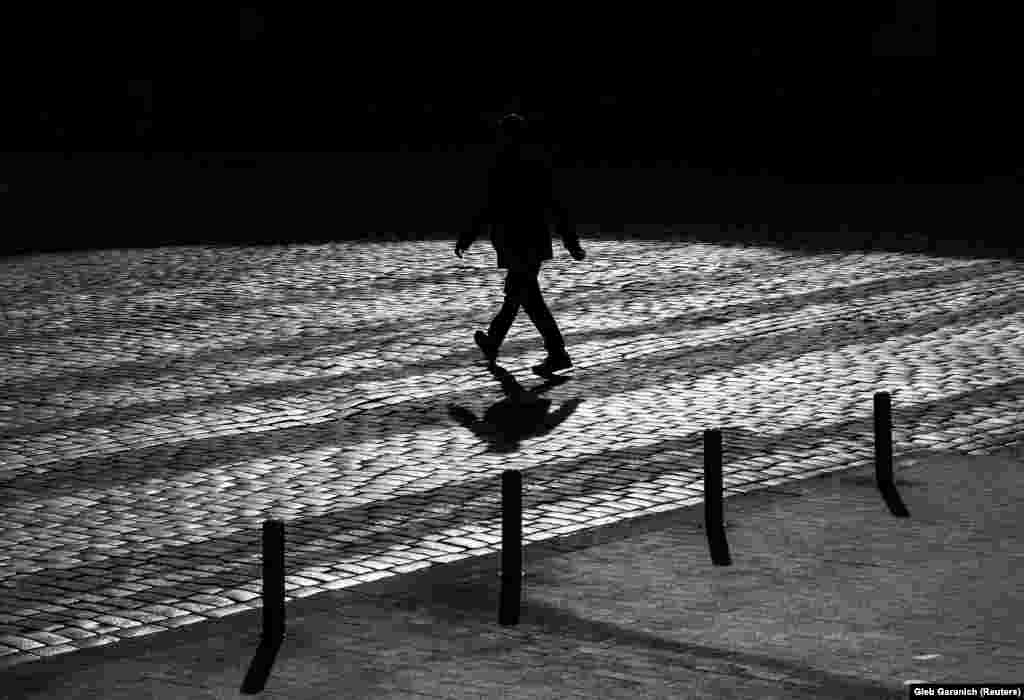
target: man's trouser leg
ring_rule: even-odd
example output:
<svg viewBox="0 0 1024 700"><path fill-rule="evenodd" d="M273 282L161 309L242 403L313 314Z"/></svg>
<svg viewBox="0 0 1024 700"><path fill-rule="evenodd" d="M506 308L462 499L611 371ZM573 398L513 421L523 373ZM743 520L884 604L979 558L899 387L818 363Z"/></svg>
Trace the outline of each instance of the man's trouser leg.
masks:
<svg viewBox="0 0 1024 700"><path fill-rule="evenodd" d="M495 347L500 347L517 315L521 304L523 277L521 271L510 268L507 274L504 288L505 294L505 300L499 311L490 324L488 335Z"/></svg>
<svg viewBox="0 0 1024 700"><path fill-rule="evenodd" d="M538 265L529 269L524 277L521 302L529 317L544 339L545 347L549 354L558 355L565 353L565 343L557 323L546 304L540 289L538 277L540 266Z"/></svg>

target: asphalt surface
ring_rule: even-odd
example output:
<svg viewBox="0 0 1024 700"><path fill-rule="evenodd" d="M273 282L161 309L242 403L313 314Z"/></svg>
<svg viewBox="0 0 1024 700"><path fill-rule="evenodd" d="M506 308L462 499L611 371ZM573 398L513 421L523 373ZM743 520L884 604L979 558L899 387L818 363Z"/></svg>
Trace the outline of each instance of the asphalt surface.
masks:
<svg viewBox="0 0 1024 700"><path fill-rule="evenodd" d="M915 685L929 682L954 691L966 684L1023 692L1024 642L1018 622L1024 612L1024 568L1020 567L1024 488L1019 447L990 457L932 451L896 461L897 485L910 517L893 518L875 486L873 468L856 468L742 494L728 500L730 566L715 566L710 558L699 505L639 517L528 545L524 553L520 615L517 625L499 625L498 558L491 554L305 598L289 604L284 641L270 652L260 646L260 610L8 668L0 694L6 698L218 698L252 696L298 700L317 698L770 698L775 699L912 698Z"/></svg>
<svg viewBox="0 0 1024 700"><path fill-rule="evenodd" d="M496 551L500 535L500 471L523 469L526 540L540 541L698 502L702 498L701 435L706 427L723 429L727 496L864 465L871 458L871 395L892 392L896 450L903 455L934 449L977 457L1020 445L1023 365L1020 261L991 258L951 258L894 252L829 254L671 241L586 240L588 260L576 264L560 249L542 273L542 286L576 364L569 381L549 387L499 420L514 422L519 440L499 446L455 416L486 417L506 395L481 362L471 336L498 309L503 279L485 242L478 242L460 262L444 240L239 248L205 246L47 254L0 260L3 378L0 402L1 665L9 667L250 612L259 605L259 524L271 516L287 521L290 602ZM539 338L522 313L498 359L527 391L544 385L526 369L543 355Z"/></svg>

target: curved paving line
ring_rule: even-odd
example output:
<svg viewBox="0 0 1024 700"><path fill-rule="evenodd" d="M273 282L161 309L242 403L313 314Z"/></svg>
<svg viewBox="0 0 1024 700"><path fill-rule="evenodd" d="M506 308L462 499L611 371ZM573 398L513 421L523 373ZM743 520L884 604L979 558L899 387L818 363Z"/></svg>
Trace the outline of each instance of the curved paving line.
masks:
<svg viewBox="0 0 1024 700"><path fill-rule="evenodd" d="M949 277L949 281L970 279L979 274L1006 269L1015 269L1016 265L1003 261L979 263L955 269L921 273L903 278L908 284L907 289L918 286L928 286L928 281L934 276ZM81 325L70 328L20 336L7 333L0 337L0 347L21 342L78 335L89 330ZM230 312L233 308L211 310L187 311L173 315L174 322L192 320L204 320L211 317L216 318L226 310ZM419 281L402 284L401 279L391 276L382 278L381 290L385 295L405 287L415 287L422 283L422 277ZM169 322L166 314L155 319L135 318L130 319L134 328L163 327ZM127 319L120 318L114 321L97 326L103 331L122 327ZM345 297L340 293L329 294L315 291L307 295L318 301L332 297ZM448 272L430 276L435 279L445 281L452 277L470 276L470 273L462 274ZM245 308L260 309L270 305L266 299L244 305ZM286 297L274 300L272 304L301 303L303 298L293 299ZM655 300L676 295L677 291L660 289L655 291L665 291L660 295L652 296ZM715 284L727 284L731 279L722 279L722 272L716 272ZM745 279L747 274L739 269L727 277ZM570 304L577 305L578 299L571 302L556 302L552 308ZM644 285L644 279L629 281L629 285ZM887 282L883 281L876 283L863 283L849 289ZM606 295L606 290L602 286L601 293ZM272 347L268 346L257 346L261 349ZM748 267L755 269L751 262Z"/></svg>
<svg viewBox="0 0 1024 700"><path fill-rule="evenodd" d="M471 402L477 399L480 390L474 389L425 400L414 400L362 410L354 406L347 420L327 421L312 425L239 435L211 437L50 462L44 474L32 474L17 470L0 479L0 486L7 486L8 498L0 497L0 503L18 498L17 494L66 493L68 489L52 482L66 478L69 474L93 487L132 482L137 478L163 477L258 455L262 457L282 453L282 445L287 445L287 453L328 445L345 445L359 440L349 426L359 424L374 425L374 437L406 433L425 427L435 427L446 406L461 395ZM982 389L950 396L948 401L957 403L955 410L943 400L919 405L916 415L932 423L946 419L960 412L964 396L975 395L997 396L993 394L978 394ZM692 370L708 365L715 371L743 365L751 360L749 353L742 361L726 365L719 361L711 365L697 356L690 357ZM644 380L649 384L656 384L666 379L664 371L657 371L663 364L655 359ZM590 400L612 395L617 391L597 386ZM172 459L177 460L183 468L146 466L147 463L163 464ZM702 348L700 355L713 358L722 348ZM1012 390L1021 379L1017 378L994 386ZM670 372L685 371L677 360ZM906 418L906 409L896 407L896 414ZM629 368L631 374L644 372L635 365ZM785 352L773 355L784 358ZM71 486L72 492L81 487Z"/></svg>
<svg viewBox="0 0 1024 700"><path fill-rule="evenodd" d="M257 275L277 281L281 272L295 273L294 266L311 267L323 262L335 264L353 249L361 251L359 275L341 278L342 284L353 289L387 289L395 277L394 273L373 278L365 277L366 269L375 262L394 263L393 255L389 253L372 254L375 241L326 243L308 255L303 253L303 245L285 245L274 251L249 248L223 250L206 246L196 249L201 252L216 250L216 254L183 256L181 249L163 248L156 252L132 250L129 257L122 256L123 251L95 251L78 255L73 252L55 253L53 259L35 260L0 261L0 268L6 267L3 279L14 282L11 286L22 297L40 293L59 293L62 297L73 284L107 290L128 278L147 276L146 292L179 292L183 281L199 285L222 284L241 284ZM403 268L397 272L402 283L411 285L440 281L474 273L474 268L455 267L445 271L423 271L413 268ZM239 299L240 305L227 305L225 309L244 309L254 305ZM11 294L0 308L17 308L10 300L19 298ZM449 247L444 247L445 259L451 254ZM456 237L453 233L450 241L453 245ZM0 284L0 290L9 286Z"/></svg>
<svg viewBox="0 0 1024 700"><path fill-rule="evenodd" d="M116 330L130 322L133 329L144 330L167 325L169 317L173 323L189 321L203 322L208 319L273 305L309 302L322 302L333 298L344 299L353 290L369 295L376 290L378 295L390 293L403 288L414 288L422 284L451 282L451 278L475 276L475 271L466 271L461 274L451 272L408 278L383 277L372 283L354 282L347 285L333 284L334 290L318 289L284 292L280 298L269 300L261 296L255 301L232 303L212 303L203 309L178 312L168 309L172 313L150 318L127 316L92 324L78 324L59 330L23 333L3 332L0 336L0 347L27 342L36 342L88 333ZM145 293L151 294L162 290L184 295L180 285L153 286L146 284ZM81 310L96 312L95 305L81 304L79 309L62 309L61 313L72 315ZM151 313L159 313L158 302L146 306L145 311ZM0 316L6 311L18 311L18 307L0 307ZM25 304L31 309L39 304ZM135 290L122 290L129 294ZM399 325L387 323L382 325Z"/></svg>
<svg viewBox="0 0 1024 700"><path fill-rule="evenodd" d="M94 485L106 483L103 472L114 473L161 455L166 459L172 456L196 468L244 458L257 451L261 456L275 453L271 446L287 444L289 452L315 448L319 444L349 444L347 423L375 424L377 438L437 426L446 405L458 404L460 398L469 405L478 400L480 388L473 388L426 399L401 400L381 406L371 404L363 408L351 403L346 419L252 434L215 437L96 455L50 463L48 474L30 475L16 472L8 478L0 478L0 484L22 487L42 479L44 483L68 472L79 473ZM794 350L785 348L786 337L799 339L799 353L842 347L842 343L824 342L808 345L805 331L797 331L784 336L766 335L759 340L767 350L761 352L747 340L736 340L703 347L679 358L677 351L668 351L644 358L649 369L631 363L622 387L606 384L590 387L589 400L599 400L624 390L658 385L682 372L699 376L699 370L720 371L767 359L789 357ZM868 333L854 327L847 335L847 340L858 343L875 338L883 340L895 334L888 331L891 327L914 326L923 331L949 327L949 312L921 329L922 319L911 323L881 324ZM930 419L949 414L938 404L928 411ZM197 408L202 402L182 400L178 402L182 407ZM158 468L155 476L180 472ZM995 386L1014 387L1019 378ZM66 429L72 425L71 421L60 421L59 426ZM726 352L734 359L729 363L721 359ZM670 367L665 367L664 358L675 359ZM732 352L738 345L744 348L743 354ZM250 399L255 392L247 390L242 393ZM291 395L295 391L281 391L281 396ZM635 383L634 376L642 376L642 383ZM109 418L92 424L108 424ZM396 397L386 396L380 398L391 401ZM15 436L26 434L15 430ZM608 382L606 373L601 381Z"/></svg>
<svg viewBox="0 0 1024 700"><path fill-rule="evenodd" d="M647 332L664 330L667 324L681 324L701 328L759 313L766 313L781 307L795 309L820 303L838 303L902 289L928 288L934 284L936 277L951 277L942 281L962 281L976 279L978 270L943 271L894 280L866 283L835 290L829 289L765 301L733 304L677 316L671 319L616 329L599 330L572 335L573 342L627 338ZM350 375L331 379L309 378L282 381L272 384L229 391L206 397L188 397L165 402L147 402L123 409L91 411L88 417L80 419L35 420L28 426L17 425L0 430L0 438L40 434L59 428L100 426L117 420L131 419L183 409L195 409L261 399L285 398L312 388L319 392L338 386L351 387ZM60 374L60 383L66 386L79 382L129 380L140 374L151 374L154 368L153 362L120 363L116 368L87 369ZM250 346L248 350L220 350L198 353L180 362L218 361L225 358L235 360L261 356L269 350L288 350L309 346L309 336L287 341ZM878 323L868 332L858 325L855 330L860 339L883 339L901 328L923 326L929 331L939 327L933 321L956 321L957 312L942 312L908 322ZM454 362L464 367L479 359L476 348L437 360L416 362L413 366L419 372L451 370ZM53 378L1 384L8 396L31 392L38 386L53 382ZM399 369L371 370L357 375L362 383L407 375L408 368ZM408 323L387 323L400 336L403 331L421 345L421 329L408 329ZM700 353L722 352L738 345L748 346L747 340L738 339L717 344ZM328 344L366 331L345 331L341 333L316 337ZM972 320L999 317L1002 313L979 313L972 314ZM528 341L510 341L505 350L514 350ZM674 357L672 351L646 356L653 359ZM805 341L803 333L787 333L782 339L799 335ZM656 378L634 388L659 383ZM373 337L370 346L379 346L379 337ZM717 365L720 370L735 365ZM810 350L826 347L820 344ZM473 358L461 363L460 358ZM772 334L770 330L758 335ZM450 327L459 322L444 324Z"/></svg>
<svg viewBox="0 0 1024 700"><path fill-rule="evenodd" d="M289 569L294 571L307 566L324 565L357 552L384 552L392 543L418 543L433 533L500 517L501 473L438 486L415 494L404 494L320 516L300 517L288 522L286 536ZM523 504L526 508L646 482L663 474L691 470L696 482L702 477L702 430L684 436L670 438L651 445L609 450L568 463L525 469ZM190 580L191 587L217 587L246 584L257 577L260 534L258 525L223 537L148 552L143 556L114 555L101 562L90 562L84 567L104 569L103 581L125 582L142 561L158 565L167 574L204 561L223 566L223 570ZM838 436L860 437L870 449L873 424L871 416L817 428L801 427L781 435L763 436L754 432L729 427L723 428L724 460L729 461L775 452L780 447L791 450L826 444ZM894 411L897 424L913 424L916 418L939 411L950 416L969 407L990 405L1024 385L1024 378ZM25 477L18 487L22 494L61 496L74 494L78 488L101 489L132 481L141 474L123 474L116 461L98 482L91 478L79 486L50 483L59 473L34 482ZM10 592L24 587L33 592L33 598L49 604L69 594L63 592L41 593L59 577L74 577L75 567L60 575L52 568L3 580L0 585ZM359 543L325 545L318 541L353 529L362 530L383 522L393 525ZM147 589L146 594L170 598L182 596L182 586L174 584ZM169 477L182 470L159 468L145 473L146 477ZM0 596L0 612L13 610L7 596ZM210 448L209 443L192 449ZM413 480L401 488L416 485Z"/></svg>
<svg viewBox="0 0 1024 700"><path fill-rule="evenodd" d="M644 355L626 366L622 360L597 368L603 371L599 380L587 386L587 399L593 401L611 396L625 389L634 390L661 385L683 373L698 378L702 371L720 372L750 364L812 352L837 350L848 345L882 341L900 336L905 332L926 333L946 328L969 328L978 321L1005 316L1006 310L991 313L978 310L972 312L970 321L962 321L963 312L941 312L909 321L879 322L866 329L856 321L830 324L828 335L809 340L806 328L783 333L767 330L752 335L686 350L669 350ZM411 398L400 404L381 405L380 400L391 397L369 397L357 400L347 419L380 420L401 415L403 420L389 422L394 426L393 433L404 432L436 423L436 414L444 404L458 403L459 398L470 404L478 400L480 388L471 388L428 399ZM624 377L620 387L611 381L609 367L616 367ZM429 363L424 363L424 369L429 369Z"/></svg>

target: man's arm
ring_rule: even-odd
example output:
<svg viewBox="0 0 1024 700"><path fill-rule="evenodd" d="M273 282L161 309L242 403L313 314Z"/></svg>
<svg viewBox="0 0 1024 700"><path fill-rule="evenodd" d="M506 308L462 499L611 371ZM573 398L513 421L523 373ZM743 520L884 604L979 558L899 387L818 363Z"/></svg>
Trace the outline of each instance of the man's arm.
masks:
<svg viewBox="0 0 1024 700"><path fill-rule="evenodd" d="M459 235L458 242L459 247L463 248L467 248L484 232L489 221L489 204L485 204L471 220L468 231L464 231Z"/></svg>
<svg viewBox="0 0 1024 700"><path fill-rule="evenodd" d="M556 232L562 239L563 245L567 250L571 250L580 246L578 235L574 229L569 218L568 212L564 206L557 200L552 197L549 204L549 208L555 220L556 228Z"/></svg>
<svg viewBox="0 0 1024 700"><path fill-rule="evenodd" d="M573 227L567 210L564 206L554 195L553 179L550 170L545 170L545 186L548 203L547 208L555 221L556 233L561 237L564 247L569 251L580 247L578 236Z"/></svg>

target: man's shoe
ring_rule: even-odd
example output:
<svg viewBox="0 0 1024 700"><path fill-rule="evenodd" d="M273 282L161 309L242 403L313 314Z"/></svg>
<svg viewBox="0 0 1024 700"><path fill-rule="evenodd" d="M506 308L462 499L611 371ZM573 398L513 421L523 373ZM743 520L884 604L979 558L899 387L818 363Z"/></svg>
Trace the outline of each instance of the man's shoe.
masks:
<svg viewBox="0 0 1024 700"><path fill-rule="evenodd" d="M486 333L482 331L476 331L474 337L476 343L480 348L489 363L494 363L498 354L497 350Z"/></svg>
<svg viewBox="0 0 1024 700"><path fill-rule="evenodd" d="M568 248L567 249L573 259L577 261L581 261L585 259L586 255L585 251L579 245Z"/></svg>
<svg viewBox="0 0 1024 700"><path fill-rule="evenodd" d="M542 376L549 375L556 371L572 368L573 364L568 354L563 353L558 355L550 354L541 364L536 365L532 368L535 373Z"/></svg>

